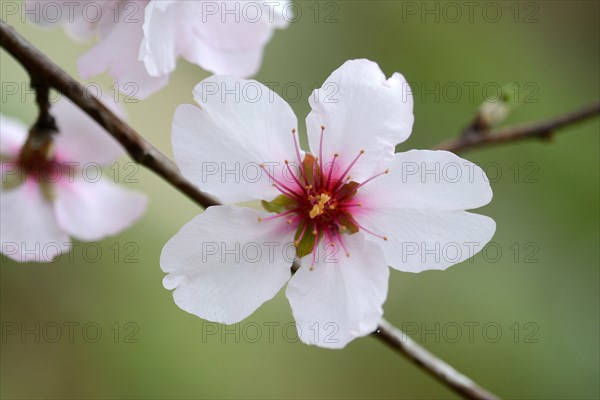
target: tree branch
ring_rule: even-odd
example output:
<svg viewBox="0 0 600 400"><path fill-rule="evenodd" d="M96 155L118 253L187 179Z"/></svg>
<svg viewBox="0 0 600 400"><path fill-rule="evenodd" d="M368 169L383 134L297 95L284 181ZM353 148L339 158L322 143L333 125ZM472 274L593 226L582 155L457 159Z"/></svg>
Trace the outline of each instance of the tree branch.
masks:
<svg viewBox="0 0 600 400"><path fill-rule="evenodd" d="M106 129L125 149L133 160L153 171L171 185L179 190L203 208L219 204L214 198L202 192L180 174L176 165L133 129L114 114L99 101L87 90L0 19L0 45L8 51L27 70L38 93L42 87L51 87L63 94ZM413 341L387 321L383 320L373 335L401 354L407 357L453 391L467 398L476 399L495 399L494 395L488 392ZM530 137L542 137L552 130L582 120L598 112L598 104L580 112L531 127L500 131L493 135L484 135L478 138L461 138L437 147L457 152L468 148L523 139ZM293 263L292 272L298 268L298 263Z"/></svg>
<svg viewBox="0 0 600 400"><path fill-rule="evenodd" d="M436 150L446 150L454 152L460 152L476 148L530 139L550 140L556 130L585 120L600 114L600 103L595 103L585 107L554 118L534 123L513 126L492 131L471 131L467 130L465 134L455 139L443 143L435 147Z"/></svg>
<svg viewBox="0 0 600 400"><path fill-rule="evenodd" d="M459 372L451 366L435 356L410 338L403 332L385 320L382 320L377 330L371 335L379 339L393 349L404 355L417 365L435 378L446 383L449 388L458 394L469 399L497 399L497 397L479 386L469 378Z"/></svg>
<svg viewBox="0 0 600 400"><path fill-rule="evenodd" d="M180 174L176 165L132 128L113 113L96 98L93 93L85 88L4 22L0 19L0 45L8 51L15 59L19 61L28 72L32 80L32 86L36 89L43 87L51 87L68 97L71 101L95 120L111 134L125 149L131 158L138 163L150 169L201 206L206 207L219 204L214 198L200 191Z"/></svg>

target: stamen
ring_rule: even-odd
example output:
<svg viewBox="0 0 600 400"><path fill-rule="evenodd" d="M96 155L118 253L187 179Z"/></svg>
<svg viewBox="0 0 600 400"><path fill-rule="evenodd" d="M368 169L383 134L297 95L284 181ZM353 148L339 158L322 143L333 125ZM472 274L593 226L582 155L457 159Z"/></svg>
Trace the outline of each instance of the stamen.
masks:
<svg viewBox="0 0 600 400"><path fill-rule="evenodd" d="M324 230L325 237L325 241L328 242L327 246L335 246L332 235L329 228Z"/></svg>
<svg viewBox="0 0 600 400"><path fill-rule="evenodd" d="M287 169L296 183L300 188L302 188L304 187L300 182L296 176L296 174L294 174L289 165L289 164L288 160L285 160L284 162L287 168Z"/></svg>
<svg viewBox="0 0 600 400"><path fill-rule="evenodd" d="M317 189L318 187L319 189L320 185L317 179L318 178L317 173L317 165L319 161L318 157L317 159L316 157L315 160L313 164L313 183Z"/></svg>
<svg viewBox="0 0 600 400"><path fill-rule="evenodd" d="M370 178L366 180L356 187L357 190L359 188L371 181L378 177L389 173L389 169L387 169L382 172L373 176Z"/></svg>
<svg viewBox="0 0 600 400"><path fill-rule="evenodd" d="M328 189L329 189L330 184L332 176L332 174L335 164L335 162L338 156L339 156L338 153L335 153L333 159L333 160L329 168L328 178L326 184L325 188Z"/></svg>
<svg viewBox="0 0 600 400"><path fill-rule="evenodd" d="M336 236L340 244L344 250L347 257L350 257L350 254L344 243L340 234L338 230L334 230Z"/></svg>
<svg viewBox="0 0 600 400"><path fill-rule="evenodd" d="M294 127L292 130L294 141L295 150L301 170L306 185L308 185L307 177L305 171L303 163L303 160L301 159L299 143L296 134L296 130Z"/></svg>
<svg viewBox="0 0 600 400"><path fill-rule="evenodd" d="M288 197L295 198L296 202L303 201L303 199L301 196L294 192L289 192L280 187L276 184L272 184L272 186L276 188L279 192Z"/></svg>
<svg viewBox="0 0 600 400"><path fill-rule="evenodd" d="M296 208L292 210L291 210L268 217L264 218L260 217L257 218L259 222L261 222L271 220L278 218L297 212L301 208Z"/></svg>
<svg viewBox="0 0 600 400"><path fill-rule="evenodd" d="M298 197L301 197L301 195L285 185L272 175L269 173L264 164L260 164L261 168L264 170L268 177L274 181L275 182L274 186L278 185L285 189L291 193Z"/></svg>
<svg viewBox="0 0 600 400"><path fill-rule="evenodd" d="M376 178L389 173L389 169L387 169L382 172L373 176L360 184L351 192L339 198L338 201L342 201L343 200L351 194L356 193L357 190L369 182L375 179Z"/></svg>
<svg viewBox="0 0 600 400"><path fill-rule="evenodd" d="M373 236L383 239L384 241L388 241L388 237L383 235L380 235L371 231L367 229L363 226L358 223L355 218L351 217L350 216L351 221L360 229L364 230L365 232L370 234Z"/></svg>
<svg viewBox="0 0 600 400"><path fill-rule="evenodd" d="M340 208L350 208L357 207L361 207L364 205L360 202L356 203L346 203L341 205Z"/></svg>
<svg viewBox="0 0 600 400"><path fill-rule="evenodd" d="M322 174L324 173L323 168L322 159L323 161L323 156L322 152L323 148L323 140L325 128L324 126L321 126L320 146L319 147L319 159L320 173Z"/></svg>
<svg viewBox="0 0 600 400"><path fill-rule="evenodd" d="M298 239L295 240L294 243L296 246L300 243L303 238L309 224L307 223L306 223L298 238Z"/></svg>
<svg viewBox="0 0 600 400"><path fill-rule="evenodd" d="M315 242L313 246L312 253L312 262L310 267L310 271L313 271L314 269L316 254L316 253L318 246L319 238L317 234L318 233L316 229L316 223L314 226L313 235L316 235Z"/></svg>
<svg viewBox="0 0 600 400"><path fill-rule="evenodd" d="M361 155L365 153L365 150L361 150L359 153L346 169L337 183L334 187L333 191L337 190L340 185L340 183L343 183L343 181L346 176L350 170L358 160L359 159Z"/></svg>

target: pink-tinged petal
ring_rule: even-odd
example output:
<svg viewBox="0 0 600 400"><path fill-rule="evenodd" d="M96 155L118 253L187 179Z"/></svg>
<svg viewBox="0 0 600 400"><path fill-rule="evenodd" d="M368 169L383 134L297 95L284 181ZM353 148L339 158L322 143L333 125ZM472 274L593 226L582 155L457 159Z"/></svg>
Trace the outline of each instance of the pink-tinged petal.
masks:
<svg viewBox="0 0 600 400"><path fill-rule="evenodd" d="M388 166L388 173L372 180L360 188L356 201L363 202L363 211L391 208L413 209L464 210L477 208L488 204L492 198L492 191L485 172L478 166L448 151L416 150L406 152L396 153L392 161Z"/></svg>
<svg viewBox="0 0 600 400"><path fill-rule="evenodd" d="M17 157L22 147L26 140L28 130L26 126L20 121L0 114L0 157L12 159Z"/></svg>
<svg viewBox="0 0 600 400"><path fill-rule="evenodd" d="M292 130L297 126L296 118L290 106L276 94L258 82L228 77L214 76L201 82L194 90L194 97L202 108L190 105L179 106L175 113L172 130L172 140L174 156L183 175L200 188L227 203L233 203L257 199L271 199L280 193L272 186L274 181L268 175L291 186L293 181L284 164L286 159L297 164ZM259 166L265 164L266 172Z"/></svg>
<svg viewBox="0 0 600 400"><path fill-rule="evenodd" d="M110 75L115 79L120 91L128 96L144 99L163 87L168 83L169 76L152 77L148 74L143 61L139 60L139 55L143 37L144 9L146 2L127 2L133 5L132 11L138 10L134 14L120 20L106 34L99 43L80 58L78 62L79 70L85 79L108 70Z"/></svg>
<svg viewBox="0 0 600 400"><path fill-rule="evenodd" d="M355 219L370 231L387 237L388 241L374 236L366 235L369 239L379 244L383 249L388 265L398 270L408 272L421 272L427 270L442 270L468 259L481 250L493 237L495 230L495 224L494 220L486 216L470 213L465 211L430 209L406 209L389 207L384 209L379 209L375 212L370 210L362 213Z"/></svg>
<svg viewBox="0 0 600 400"><path fill-rule="evenodd" d="M77 177L72 182L65 178L54 186L55 192L54 207L59 225L67 232L76 238L86 241L92 241L99 240L105 237L117 234L131 225L143 215L147 204L147 199L143 194L130 190L111 182L106 179L101 179L95 182L87 181L81 177Z"/></svg>
<svg viewBox="0 0 600 400"><path fill-rule="evenodd" d="M165 276L164 284L167 289L174 289L174 301L181 309L207 320L229 324L238 322L247 317L266 301L270 299L280 290L291 275L290 267L294 258L293 231L285 222L275 220L259 222L257 218L265 214L254 210L229 206L211 207L184 226L163 248L160 262L163 270L170 275Z"/></svg>
<svg viewBox="0 0 600 400"><path fill-rule="evenodd" d="M107 165L116 161L124 154L122 147L109 133L87 114L77 107L66 97L62 97L52 108L59 132L55 137L56 158L61 162L77 163L76 167L83 169L90 163L96 163L102 165ZM103 103L120 117L125 117L121 106L108 96L103 99Z"/></svg>
<svg viewBox="0 0 600 400"><path fill-rule="evenodd" d="M217 74L247 77L255 74L260 66L264 47L271 38L275 28L282 28L287 25L283 17L284 6L288 3L278 2L235 1L224 3L213 3L207 7L206 3L192 2L186 11L190 19L187 25L192 31L194 40L190 40L181 47L181 54L189 61Z"/></svg>
<svg viewBox="0 0 600 400"><path fill-rule="evenodd" d="M393 157L395 146L409 137L414 120L413 111L413 99L409 86L403 76L397 72L387 79L377 64L366 59L348 61L335 71L331 75L320 89L315 90L309 99L312 109L306 120L310 147L312 154L319 154L321 135L321 127L325 127L322 152L325 163L331 161L335 153L339 154L338 163L343 171L362 150L366 151L349 173L356 182L367 179L375 170Z"/></svg>
<svg viewBox="0 0 600 400"><path fill-rule="evenodd" d="M346 257L344 251L336 246L326 250L321 249L313 270L308 269L312 261L310 254L302 259L302 265L290 281L286 291L298 329L298 335L303 342L329 348L343 348L353 339L370 334L375 330L383 314L382 306L387 296L389 269L381 249L374 243L367 241L360 232L353 235L343 235L343 240L351 256Z"/></svg>
<svg viewBox="0 0 600 400"><path fill-rule="evenodd" d="M0 234L3 254L18 262L51 262L54 258L70 249L70 238L58 225L51 205L46 199L38 184L32 180L28 180L23 184L12 190L4 190L0 192L0 208L1 212L0 227Z"/></svg>

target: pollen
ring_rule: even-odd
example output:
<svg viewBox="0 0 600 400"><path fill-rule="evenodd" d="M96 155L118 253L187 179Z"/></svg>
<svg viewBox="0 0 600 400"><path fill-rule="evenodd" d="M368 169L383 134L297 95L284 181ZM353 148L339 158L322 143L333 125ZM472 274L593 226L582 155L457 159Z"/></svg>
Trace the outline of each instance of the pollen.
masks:
<svg viewBox="0 0 600 400"><path fill-rule="evenodd" d="M332 198L328 195L323 193L315 197L315 199L318 203L314 205L314 206L309 213L310 218L313 219L318 216L323 214L324 210L325 210L325 206L329 201Z"/></svg>

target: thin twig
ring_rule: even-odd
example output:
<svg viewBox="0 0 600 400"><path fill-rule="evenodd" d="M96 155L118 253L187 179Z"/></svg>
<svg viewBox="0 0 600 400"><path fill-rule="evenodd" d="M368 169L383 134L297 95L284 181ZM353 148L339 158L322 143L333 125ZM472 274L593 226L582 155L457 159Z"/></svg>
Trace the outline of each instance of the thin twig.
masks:
<svg viewBox="0 0 600 400"><path fill-rule="evenodd" d="M454 152L460 152L471 149L530 139L536 139L547 140L551 139L556 130L590 118L600 114L600 103L595 103L585 107L548 120L508 127L489 132L479 132L462 135L455 139L443 143L435 147L436 150L446 150Z"/></svg>
<svg viewBox="0 0 600 400"><path fill-rule="evenodd" d="M403 354L417 365L440 381L445 382L452 382L452 385L448 385L452 390L466 398L473 399L497 399L496 396L479 386L469 378L458 371L425 349L409 337L403 332L385 320L382 320L377 331L371 335L376 337L395 350Z"/></svg>
<svg viewBox="0 0 600 400"><path fill-rule="evenodd" d="M167 182L189 197L202 207L207 207L220 204L214 199L203 193L180 174L175 164L160 152L133 129L109 110L81 85L11 28L4 21L0 20L0 44L22 64L35 82L42 82L64 94L108 131L112 136L122 144L132 159L158 174ZM492 399L497 398L485 390L413 341L387 321L383 320L373 335L401 354L407 357L429 373L439 381L455 392L471 399ZM440 147L448 150L457 151L472 147L521 139L530 136L541 135L551 129L555 129L580 120L598 112L597 105L595 111L580 112L578 117L563 118L558 122L533 129L526 130L522 128L504 132L498 132L493 139L483 139L466 143L454 141ZM292 271L299 267L295 262ZM526 133L532 131L538 133Z"/></svg>

